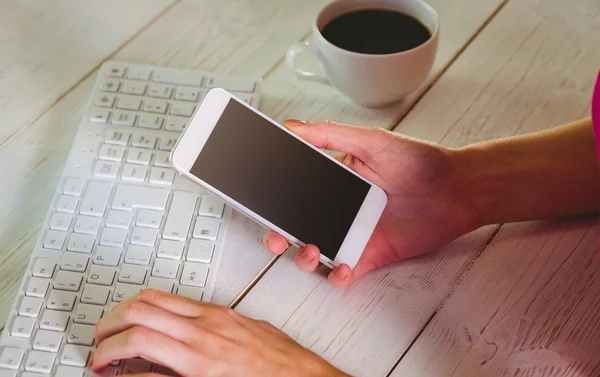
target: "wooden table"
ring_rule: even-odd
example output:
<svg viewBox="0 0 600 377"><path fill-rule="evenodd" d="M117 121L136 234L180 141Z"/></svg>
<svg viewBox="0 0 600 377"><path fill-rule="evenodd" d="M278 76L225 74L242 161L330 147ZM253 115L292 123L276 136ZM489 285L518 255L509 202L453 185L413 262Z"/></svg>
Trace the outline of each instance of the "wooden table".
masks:
<svg viewBox="0 0 600 377"><path fill-rule="evenodd" d="M309 36L311 20L327 0L277 0L193 1L179 0L33 1L13 0L0 3L0 241L0 327L5 322L94 81L98 66L109 59L203 70L260 75L265 79L261 110L280 121L288 117L311 120L326 119L388 129L455 147L486 139L536 131L589 115L593 81L600 65L600 3L596 0L430 0L441 18L441 40L434 70L427 84L400 104L379 111L358 107L328 87L297 81L283 62L288 45ZM346 290L332 289L325 277L326 269L304 275L294 267L291 252L275 259L261 247L262 229L240 215L235 215L214 301L256 318L268 320L345 371L360 376L573 376L600 377L600 263L598 259L598 221L592 218L488 226L464 236L435 253L373 272Z"/></svg>

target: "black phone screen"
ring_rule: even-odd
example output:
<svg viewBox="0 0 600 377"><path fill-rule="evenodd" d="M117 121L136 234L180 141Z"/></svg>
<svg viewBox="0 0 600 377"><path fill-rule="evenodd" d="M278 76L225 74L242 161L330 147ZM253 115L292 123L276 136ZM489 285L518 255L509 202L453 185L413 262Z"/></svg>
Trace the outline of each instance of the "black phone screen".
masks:
<svg viewBox="0 0 600 377"><path fill-rule="evenodd" d="M370 189L369 184L311 148L235 100L231 99L191 169L192 174L306 244L316 244L324 255L333 261Z"/></svg>

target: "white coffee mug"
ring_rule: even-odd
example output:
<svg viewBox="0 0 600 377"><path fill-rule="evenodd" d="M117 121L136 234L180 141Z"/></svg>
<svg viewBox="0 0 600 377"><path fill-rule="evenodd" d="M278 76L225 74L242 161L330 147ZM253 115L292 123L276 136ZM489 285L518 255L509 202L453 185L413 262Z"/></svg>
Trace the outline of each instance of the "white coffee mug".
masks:
<svg viewBox="0 0 600 377"><path fill-rule="evenodd" d="M386 106L398 101L424 83L434 63L439 34L438 16L433 8L421 0L337 0L324 7L317 16L312 27L313 41L296 42L288 49L286 57L287 63L300 79L312 81L333 86L359 104L368 107L379 107ZM366 54L349 51L336 46L325 39L321 32L324 26L340 15L363 9L380 9L397 11L413 17L429 29L431 36L426 42L412 49L396 53L386 54ZM293 62L299 54L307 51L312 52L323 65L326 75L298 69Z"/></svg>

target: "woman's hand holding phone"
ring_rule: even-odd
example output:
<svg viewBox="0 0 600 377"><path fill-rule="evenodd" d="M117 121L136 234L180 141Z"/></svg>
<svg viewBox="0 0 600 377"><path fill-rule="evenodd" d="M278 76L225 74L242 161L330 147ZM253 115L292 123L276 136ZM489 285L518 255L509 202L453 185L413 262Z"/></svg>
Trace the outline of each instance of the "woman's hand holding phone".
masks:
<svg viewBox="0 0 600 377"><path fill-rule="evenodd" d="M421 141L380 129L356 127L328 122L305 123L297 120L287 120L284 126L305 140L320 148L342 152L337 159L362 176L380 187L388 194L388 204L359 262L354 270L343 264L334 269L329 276L330 283L341 288L372 270L414 256L435 250L461 235L475 229L481 225L481 218L475 204L469 195L468 184L454 158L454 151L436 144ZM296 253L295 262L302 271L313 271L319 264L319 245L308 245ZM267 232L264 239L267 248L274 254L281 254L290 246L285 238L273 232Z"/></svg>

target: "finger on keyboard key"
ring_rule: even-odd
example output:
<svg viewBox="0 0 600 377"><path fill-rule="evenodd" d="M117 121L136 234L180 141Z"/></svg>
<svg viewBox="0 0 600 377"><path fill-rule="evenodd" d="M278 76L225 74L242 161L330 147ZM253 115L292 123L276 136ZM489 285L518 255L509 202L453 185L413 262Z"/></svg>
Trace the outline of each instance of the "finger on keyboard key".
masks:
<svg viewBox="0 0 600 377"><path fill-rule="evenodd" d="M92 326L80 324L72 324L71 329L67 338L67 342L70 344L75 344L88 346L92 346L94 343L94 327Z"/></svg>
<svg viewBox="0 0 600 377"><path fill-rule="evenodd" d="M46 234L43 244L43 248L48 249L61 250L65 242L66 237L67 233L57 231L49 230Z"/></svg>
<svg viewBox="0 0 600 377"><path fill-rule="evenodd" d="M94 305L83 304L79 304L75 315L73 319L74 323L94 325L102 318L103 312L103 307L98 306Z"/></svg>
<svg viewBox="0 0 600 377"><path fill-rule="evenodd" d="M122 283L118 283L116 286L115 291L113 298L113 302L120 302L127 299L127 298L131 297L140 292L144 288L140 285L134 285Z"/></svg>
<svg viewBox="0 0 600 377"><path fill-rule="evenodd" d="M157 141L157 137L146 135L140 134L136 136L132 142L132 146L135 147L139 147L149 149L154 149L155 146Z"/></svg>
<svg viewBox="0 0 600 377"><path fill-rule="evenodd" d="M138 95L141 96L145 94L146 88L147 87L145 83L135 81L131 81L127 80L128 81L124 81L121 87L121 93L128 94Z"/></svg>
<svg viewBox="0 0 600 377"><path fill-rule="evenodd" d="M169 113L171 115L189 117L192 115L195 109L195 105L190 103L180 102L173 102L171 105Z"/></svg>
<svg viewBox="0 0 600 377"><path fill-rule="evenodd" d="M85 370L81 368L70 366L61 365L57 367L56 376L65 377L82 377L84 376L84 372Z"/></svg>
<svg viewBox="0 0 600 377"><path fill-rule="evenodd" d="M116 125L127 126L129 127L134 125L137 116L136 113L130 111L122 110L118 110L113 112L113 114L111 118L111 123Z"/></svg>
<svg viewBox="0 0 600 377"><path fill-rule="evenodd" d="M173 291L174 286L174 282L170 280L161 278L156 278L154 277L149 279L148 288L151 288L160 290L165 292L172 293Z"/></svg>
<svg viewBox="0 0 600 377"><path fill-rule="evenodd" d="M117 130L108 130L106 133L104 140L107 143L111 144L124 146L127 145L131 136L131 133L129 132Z"/></svg>
<svg viewBox="0 0 600 377"><path fill-rule="evenodd" d="M175 172L171 169L155 167L154 166L151 170L149 181L150 183L164 185L172 185L175 176Z"/></svg>
<svg viewBox="0 0 600 377"><path fill-rule="evenodd" d="M174 260L162 259L156 259L153 266L151 274L152 276L157 277L169 279L176 279L179 267L179 261Z"/></svg>
<svg viewBox="0 0 600 377"><path fill-rule="evenodd" d="M171 97L171 95L173 88L172 86L161 84L151 84L150 87L149 91L148 96L152 97L161 98L167 99Z"/></svg>
<svg viewBox="0 0 600 377"><path fill-rule="evenodd" d="M156 115L150 114L142 114L138 123L138 126L143 128L156 129L160 129L165 119L163 116Z"/></svg>
<svg viewBox="0 0 600 377"><path fill-rule="evenodd" d="M77 272L84 272L86 269L89 261L89 257L84 254L69 252L65 252L61 258L60 269L63 270Z"/></svg>
<svg viewBox="0 0 600 377"><path fill-rule="evenodd" d="M112 187L110 183L98 182L94 181L89 183L80 208L80 214L100 217L104 216L104 212L110 196Z"/></svg>
<svg viewBox="0 0 600 377"><path fill-rule="evenodd" d="M197 217L196 222L193 233L193 238L206 239L211 240L215 240L217 236L220 225L220 220L216 218L201 217Z"/></svg>
<svg viewBox="0 0 600 377"><path fill-rule="evenodd" d="M163 231L163 238L176 241L185 241L187 237L188 232L192 219L197 199L196 195L191 193L180 191L176 191L173 196L173 198Z"/></svg>
<svg viewBox="0 0 600 377"><path fill-rule="evenodd" d="M73 215L65 213L55 212L52 216L50 220L49 228L52 230L63 231L68 231L70 227L73 217Z"/></svg>
<svg viewBox="0 0 600 377"><path fill-rule="evenodd" d="M155 99L146 99L144 103L142 111L147 112L161 114L165 114L166 112L167 106L167 102L163 100Z"/></svg>
<svg viewBox="0 0 600 377"><path fill-rule="evenodd" d="M156 152L156 155L153 164L154 166L163 167L170 167L170 153L166 151L158 151L160 152Z"/></svg>
<svg viewBox="0 0 600 377"><path fill-rule="evenodd" d="M80 196L83 190L84 184L83 180L82 180L78 178L67 178L63 186L63 194L67 195Z"/></svg>
<svg viewBox="0 0 600 377"><path fill-rule="evenodd" d="M90 112L89 118L90 122L103 124L107 123L111 115L111 111L109 109L103 108L93 108Z"/></svg>
<svg viewBox="0 0 600 377"><path fill-rule="evenodd" d="M130 243L133 245L146 246L151 247L155 245L156 239L158 235L158 230L146 228L139 227L135 227L132 233Z"/></svg>
<svg viewBox="0 0 600 377"><path fill-rule="evenodd" d="M127 252L123 261L128 264L134 264L139 265L148 266L150 262L153 250L153 248L149 247L140 246L134 245L129 245ZM137 284L143 283L143 279L141 282L135 280ZM133 281L126 281L120 279L120 281L129 282L135 282Z"/></svg>
<svg viewBox="0 0 600 377"><path fill-rule="evenodd" d="M19 369L22 360L24 355L24 351L19 348L5 346L0 353L0 367L3 368L11 369L15 370Z"/></svg>
<svg viewBox="0 0 600 377"><path fill-rule="evenodd" d="M150 372L152 368L152 364L146 360L140 359L126 359L123 369L123 375L132 374L141 374Z"/></svg>
<svg viewBox="0 0 600 377"><path fill-rule="evenodd" d="M184 265L180 280L180 284L185 286L204 287L207 279L209 269L209 265L205 264L196 263L188 262Z"/></svg>
<svg viewBox="0 0 600 377"><path fill-rule="evenodd" d="M105 286L111 286L114 280L115 274L116 274L116 270L110 267L103 266L97 265L93 265L90 269L87 280L88 283L93 284Z"/></svg>
<svg viewBox="0 0 600 377"><path fill-rule="evenodd" d="M117 209L130 211L134 208L143 208L163 211L165 209L169 191L165 190L167 189L136 186L122 185L118 185L112 204L112 209Z"/></svg>
<svg viewBox="0 0 600 377"><path fill-rule="evenodd" d="M129 229L133 216L131 212L112 210L110 210L107 217L106 222L106 226L112 228Z"/></svg>
<svg viewBox="0 0 600 377"><path fill-rule="evenodd" d="M201 288L191 287L187 286L183 286L178 289L177 294L177 295L200 301L202 300L204 292Z"/></svg>
<svg viewBox="0 0 600 377"><path fill-rule="evenodd" d="M67 244L67 250L70 251L90 254L95 243L95 236L74 233L72 233Z"/></svg>
<svg viewBox="0 0 600 377"><path fill-rule="evenodd" d="M85 287L81 297L81 303L87 303L95 305L100 305L104 306L107 302L110 295L110 288L106 287L90 284Z"/></svg>
<svg viewBox="0 0 600 377"><path fill-rule="evenodd" d="M59 290L77 292L80 288L83 277L83 274L67 271L62 271L62 270L58 272L56 277L54 281L53 287L55 290Z"/></svg>
<svg viewBox="0 0 600 377"><path fill-rule="evenodd" d="M163 213L159 211L155 211L144 209L138 211L136 222L136 226L146 227L156 229L160 227L162 221Z"/></svg>
<svg viewBox="0 0 600 377"><path fill-rule="evenodd" d="M100 107L105 107L109 108L113 106L115 101L115 95L107 93L98 93L95 98L94 101L94 105Z"/></svg>
<svg viewBox="0 0 600 377"><path fill-rule="evenodd" d="M123 247L128 233L127 230L120 229L114 228L104 228L101 235L99 243L102 246L108 246L118 248Z"/></svg>
<svg viewBox="0 0 600 377"><path fill-rule="evenodd" d="M75 301L77 297L75 293L63 291L55 290L51 290L47 303L47 308L56 310L65 311L72 311Z"/></svg>
<svg viewBox="0 0 600 377"><path fill-rule="evenodd" d="M60 363L64 365L68 365L80 367L85 367L87 365L91 351L89 347L67 344L64 348L62 354L60 358Z"/></svg>
<svg viewBox="0 0 600 377"><path fill-rule="evenodd" d="M59 311L46 309L42 317L40 324L41 329L63 332L66 330L68 323L70 317L68 313L63 312Z"/></svg>
<svg viewBox="0 0 600 377"><path fill-rule="evenodd" d="M198 214L201 216L206 216L210 217L221 218L223 214L224 207L224 203L219 199L213 195L209 194L204 194L206 195L202 195Z"/></svg>
<svg viewBox="0 0 600 377"><path fill-rule="evenodd" d="M189 118L185 117L173 116L168 116L166 122L165 129L166 131L179 132L183 132L189 121Z"/></svg>
<svg viewBox="0 0 600 377"><path fill-rule="evenodd" d="M10 334L14 337L26 338L30 338L33 332L36 322L35 318L16 316L13 323Z"/></svg>
<svg viewBox="0 0 600 377"><path fill-rule="evenodd" d="M188 261L204 263L210 263L212 259L212 256L214 248L214 243L208 240L204 240L192 239L189 244L188 251L186 256L186 260Z"/></svg>
<svg viewBox="0 0 600 377"><path fill-rule="evenodd" d="M25 291L26 296L38 297L43 298L46 294L48 290L50 284L50 280L42 278L32 277L29 281Z"/></svg>
<svg viewBox="0 0 600 377"><path fill-rule="evenodd" d="M80 200L76 197L64 195L61 195L57 200L56 207L56 211L60 212L65 213L73 214L79 201Z"/></svg>
<svg viewBox="0 0 600 377"><path fill-rule="evenodd" d="M157 257L160 258L180 260L182 256L185 244L184 242L181 242L164 239L161 239L157 252Z"/></svg>
<svg viewBox="0 0 600 377"><path fill-rule="evenodd" d="M120 162L124 156L125 148L122 146L113 145L109 144L103 144L99 151L99 159L109 161Z"/></svg>
<svg viewBox="0 0 600 377"><path fill-rule="evenodd" d="M77 233L92 235L96 235L97 234L102 223L102 219L98 217L94 217L81 215L77 219L73 231Z"/></svg>
<svg viewBox="0 0 600 377"><path fill-rule="evenodd" d="M50 278L52 277L56 266L56 262L52 260L44 258L38 258L35 263L32 271L32 275L37 277Z"/></svg>
<svg viewBox="0 0 600 377"><path fill-rule="evenodd" d="M43 330L39 330L36 335L33 344L33 349L35 350L51 352L55 353L58 352L60 346L63 338L62 333L54 331Z"/></svg>
<svg viewBox="0 0 600 377"><path fill-rule="evenodd" d="M146 166L142 166L133 164L125 164L122 171L121 177L123 180L137 182L143 182L146 176L148 168Z"/></svg>

